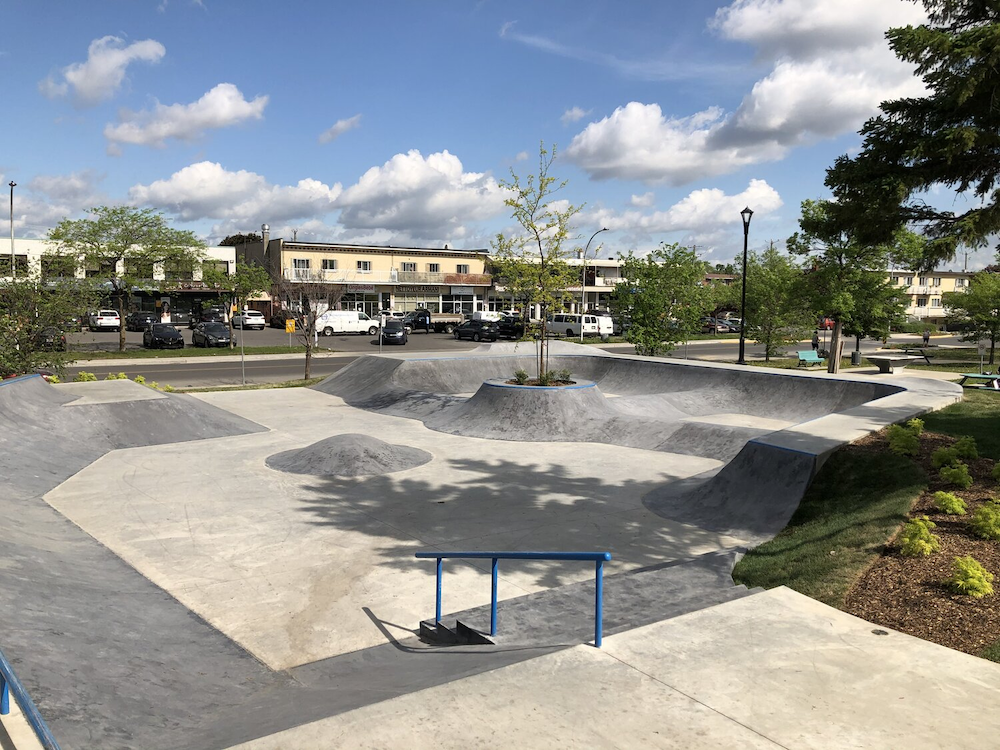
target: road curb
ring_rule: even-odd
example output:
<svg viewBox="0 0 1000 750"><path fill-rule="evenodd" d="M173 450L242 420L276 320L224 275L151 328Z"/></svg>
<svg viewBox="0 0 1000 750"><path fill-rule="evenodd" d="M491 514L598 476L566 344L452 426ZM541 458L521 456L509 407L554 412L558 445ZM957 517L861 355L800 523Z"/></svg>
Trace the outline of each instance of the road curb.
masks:
<svg viewBox="0 0 1000 750"><path fill-rule="evenodd" d="M75 360L70 367L74 368L87 367L100 367L133 366L140 364L155 364L159 365L174 364L192 364L218 362L226 363L241 362L242 356L238 355L213 355L193 357L143 357L112 359ZM267 361L300 360L304 359L304 352L294 354L245 354L245 361ZM349 358L360 356L358 352L336 352L320 351L313 354L313 359L326 359Z"/></svg>

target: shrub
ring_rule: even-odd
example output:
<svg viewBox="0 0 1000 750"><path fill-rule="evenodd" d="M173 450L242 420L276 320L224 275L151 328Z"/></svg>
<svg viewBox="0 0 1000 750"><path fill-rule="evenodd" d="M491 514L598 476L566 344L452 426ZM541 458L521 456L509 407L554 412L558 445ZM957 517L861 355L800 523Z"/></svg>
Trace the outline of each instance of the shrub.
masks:
<svg viewBox="0 0 1000 750"><path fill-rule="evenodd" d="M934 451L932 455L931 460L933 467L939 469L945 466L953 465L958 462L958 450L954 447L943 447Z"/></svg>
<svg viewBox="0 0 1000 750"><path fill-rule="evenodd" d="M157 381L150 381L147 385L152 388L159 390L160 386Z"/></svg>
<svg viewBox="0 0 1000 750"><path fill-rule="evenodd" d="M96 375L92 373L84 371L79 371L74 378L74 382L92 382L97 381Z"/></svg>
<svg viewBox="0 0 1000 750"><path fill-rule="evenodd" d="M900 541L900 551L905 556L928 556L940 549L939 539L929 530L937 526L925 516L921 518L912 519L905 524Z"/></svg>
<svg viewBox="0 0 1000 750"><path fill-rule="evenodd" d="M890 450L898 455L915 455L919 449L919 439L913 432L897 424L888 426L887 434Z"/></svg>
<svg viewBox="0 0 1000 750"><path fill-rule="evenodd" d="M571 381L572 377L572 372L568 368L564 368L559 370L555 372L555 378L560 381Z"/></svg>
<svg viewBox="0 0 1000 750"><path fill-rule="evenodd" d="M46 376L46 380L50 383L57 384L61 382L61 380L58 375L53 374Z"/></svg>
<svg viewBox="0 0 1000 750"><path fill-rule="evenodd" d="M166 392L174 392L176 388L168 384L164 385L162 390Z"/></svg>
<svg viewBox="0 0 1000 750"><path fill-rule="evenodd" d="M942 491L934 492L933 499L933 503L937 509L947 514L954 515L965 515L967 510L965 502L960 498L952 493Z"/></svg>
<svg viewBox="0 0 1000 750"><path fill-rule="evenodd" d="M1000 462L997 462L991 472L991 477L998 483L1000 483Z"/></svg>
<svg viewBox="0 0 1000 750"><path fill-rule="evenodd" d="M971 556L955 557L952 565L953 574L949 581L953 588L960 593L979 599L994 594L992 583L994 579L994 575L988 571L977 561Z"/></svg>
<svg viewBox="0 0 1000 750"><path fill-rule="evenodd" d="M128 378L124 372L120 372L116 374L110 373L106 376L106 380L127 380Z"/></svg>
<svg viewBox="0 0 1000 750"><path fill-rule="evenodd" d="M145 380L144 376L140 375L138 375L134 378L134 382L138 383L139 384L145 384Z"/></svg>
<svg viewBox="0 0 1000 750"><path fill-rule="evenodd" d="M912 418L906 422L906 428L910 430L914 435L919 436L921 435L924 429L924 421L918 418Z"/></svg>
<svg viewBox="0 0 1000 750"><path fill-rule="evenodd" d="M948 466L941 467L939 475L942 480L947 483L961 488L966 489L972 485L973 480L969 473L967 465L961 462L956 462L955 464Z"/></svg>
<svg viewBox="0 0 1000 750"><path fill-rule="evenodd" d="M953 447L957 452L958 458L971 459L977 459L979 456L975 439L970 436L965 436L956 441Z"/></svg>
<svg viewBox="0 0 1000 750"><path fill-rule="evenodd" d="M546 371L539 374L538 381L539 385L544 386L549 386L553 379L553 371Z"/></svg>
<svg viewBox="0 0 1000 750"><path fill-rule="evenodd" d="M513 378L515 382L520 385L526 384L529 378L529 375L527 371L523 369L519 369L515 371Z"/></svg>
<svg viewBox="0 0 1000 750"><path fill-rule="evenodd" d="M976 535L987 539L1000 540L1000 503L994 500L986 502L975 510L970 521L970 527Z"/></svg>

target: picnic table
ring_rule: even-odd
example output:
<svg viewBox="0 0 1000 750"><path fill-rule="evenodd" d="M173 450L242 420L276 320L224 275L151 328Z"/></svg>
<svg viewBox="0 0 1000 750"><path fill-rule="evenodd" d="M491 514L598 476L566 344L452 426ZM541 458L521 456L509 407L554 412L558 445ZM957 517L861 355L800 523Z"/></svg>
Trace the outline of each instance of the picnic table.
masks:
<svg viewBox="0 0 1000 750"><path fill-rule="evenodd" d="M920 357L923 357L927 364L931 364L931 355L929 355L924 347L903 347L902 350L903 354L909 355L914 352Z"/></svg>
<svg viewBox="0 0 1000 750"><path fill-rule="evenodd" d="M963 373L959 382L960 386L972 388L982 388L996 390L1000 390L1000 374L971 374Z"/></svg>

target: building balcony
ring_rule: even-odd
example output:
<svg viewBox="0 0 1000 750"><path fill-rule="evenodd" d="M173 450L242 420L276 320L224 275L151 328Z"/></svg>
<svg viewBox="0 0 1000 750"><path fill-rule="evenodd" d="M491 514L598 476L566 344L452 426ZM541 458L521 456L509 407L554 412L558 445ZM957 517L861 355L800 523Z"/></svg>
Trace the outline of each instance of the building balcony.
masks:
<svg viewBox="0 0 1000 750"><path fill-rule="evenodd" d="M310 283L375 284L406 285L444 285L467 286L491 286L493 277L488 274L472 274L421 272L408 272L393 270L364 271L340 269L322 270L284 268L282 277L291 281Z"/></svg>

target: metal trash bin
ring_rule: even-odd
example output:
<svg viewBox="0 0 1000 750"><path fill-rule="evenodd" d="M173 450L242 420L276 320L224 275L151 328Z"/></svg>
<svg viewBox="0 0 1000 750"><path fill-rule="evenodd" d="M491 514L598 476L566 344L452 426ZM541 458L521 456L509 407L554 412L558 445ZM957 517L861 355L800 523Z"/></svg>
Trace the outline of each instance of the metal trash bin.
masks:
<svg viewBox="0 0 1000 750"><path fill-rule="evenodd" d="M857 366L861 365L862 353L856 350L851 352L851 362L852 366Z"/></svg>

